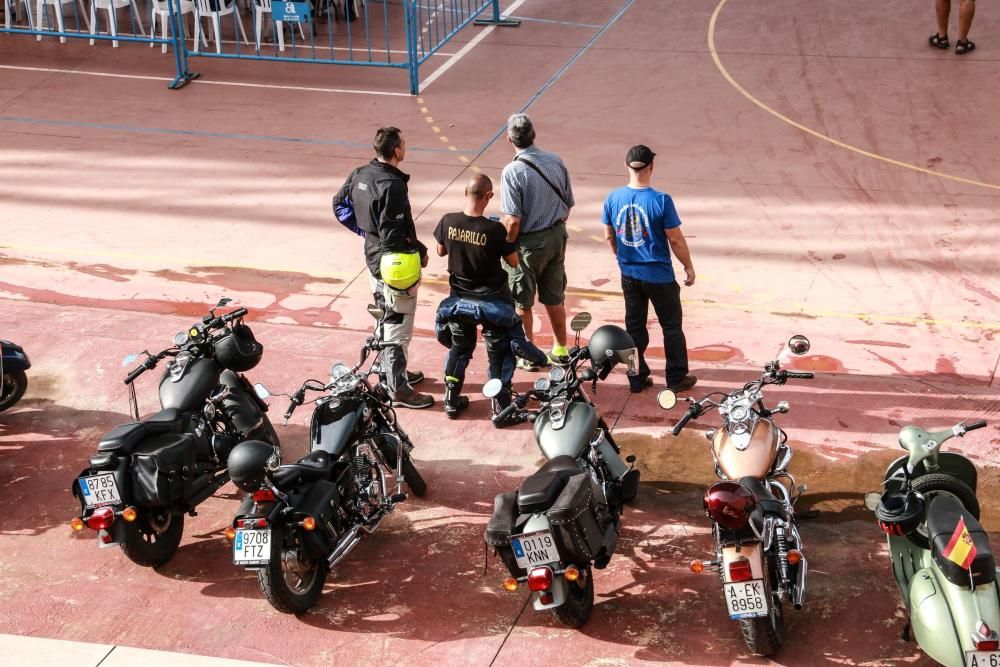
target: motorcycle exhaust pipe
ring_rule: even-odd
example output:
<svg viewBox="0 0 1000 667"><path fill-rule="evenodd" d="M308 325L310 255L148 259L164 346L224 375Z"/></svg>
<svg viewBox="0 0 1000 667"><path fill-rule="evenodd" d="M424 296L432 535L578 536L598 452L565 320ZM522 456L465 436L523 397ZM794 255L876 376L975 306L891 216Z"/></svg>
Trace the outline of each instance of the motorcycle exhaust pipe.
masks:
<svg viewBox="0 0 1000 667"><path fill-rule="evenodd" d="M340 538L328 558L328 563L329 569L333 570L349 553L357 544L361 539L359 535L360 529L360 525L353 525L351 529Z"/></svg>
<svg viewBox="0 0 1000 667"><path fill-rule="evenodd" d="M796 583L792 595L792 599L793 605L796 610L801 610L804 603L806 592L808 567L806 558L803 556L798 565L798 573L796 579Z"/></svg>

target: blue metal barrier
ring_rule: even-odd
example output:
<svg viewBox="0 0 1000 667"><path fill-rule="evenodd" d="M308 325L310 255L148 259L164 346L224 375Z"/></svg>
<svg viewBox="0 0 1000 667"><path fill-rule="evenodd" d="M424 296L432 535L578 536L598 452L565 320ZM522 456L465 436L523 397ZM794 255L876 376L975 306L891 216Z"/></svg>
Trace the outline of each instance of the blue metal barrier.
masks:
<svg viewBox="0 0 1000 667"><path fill-rule="evenodd" d="M500 16L499 0L149 0L147 15L151 22L160 6L160 20L169 19L171 36L145 36L137 3L145 0L89 0L92 18L103 10L113 26L118 9L129 8L129 31L116 35L97 34L86 14L82 15L88 29L83 30L79 20L84 0L4 0L5 23L0 32L31 35L95 39L145 43L172 48L178 73L170 87L178 88L199 75L188 71L188 57L208 57L407 69L411 94L419 92L419 68L464 27L474 20L480 25L517 25ZM60 30L52 31L32 17L32 5L56 12ZM74 24L70 29L63 24L63 6L72 5ZM25 8L26 25L13 25L10 15L21 8ZM194 17L190 44L186 39L185 15ZM492 17L476 19L488 8L492 8Z"/></svg>

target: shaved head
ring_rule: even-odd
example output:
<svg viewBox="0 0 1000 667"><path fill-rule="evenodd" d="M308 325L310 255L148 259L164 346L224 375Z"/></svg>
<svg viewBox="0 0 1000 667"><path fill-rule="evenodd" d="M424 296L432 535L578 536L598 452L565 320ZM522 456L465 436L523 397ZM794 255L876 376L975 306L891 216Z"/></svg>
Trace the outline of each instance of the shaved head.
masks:
<svg viewBox="0 0 1000 667"><path fill-rule="evenodd" d="M473 176L468 182L465 189L465 194L470 197L481 198L492 192L493 188L492 180L485 174L480 173Z"/></svg>

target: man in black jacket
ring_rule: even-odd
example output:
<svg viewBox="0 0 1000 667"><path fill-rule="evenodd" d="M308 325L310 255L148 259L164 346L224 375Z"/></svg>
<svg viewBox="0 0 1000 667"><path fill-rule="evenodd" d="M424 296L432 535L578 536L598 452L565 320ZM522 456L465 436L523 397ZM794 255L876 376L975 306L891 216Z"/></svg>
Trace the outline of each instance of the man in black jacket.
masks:
<svg viewBox="0 0 1000 667"><path fill-rule="evenodd" d="M399 343L382 351L381 366L395 407L426 408L434 405L433 397L416 392L411 386L423 380L423 372L407 372L408 348L412 335L421 267L427 266L427 248L418 240L408 197L408 176L397 167L405 156L406 141L397 127L383 127L378 130L374 138L375 159L352 172L333 200L334 209L341 222L350 226L346 220L352 208L355 226L365 237L365 255L372 290L376 303L386 311L383 332L385 341Z"/></svg>

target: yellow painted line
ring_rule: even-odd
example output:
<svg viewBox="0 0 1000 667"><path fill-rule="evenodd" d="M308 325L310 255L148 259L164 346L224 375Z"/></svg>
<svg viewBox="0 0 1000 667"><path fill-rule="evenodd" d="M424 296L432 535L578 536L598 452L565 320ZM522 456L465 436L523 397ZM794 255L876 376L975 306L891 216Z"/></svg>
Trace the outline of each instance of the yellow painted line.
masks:
<svg viewBox="0 0 1000 667"><path fill-rule="evenodd" d="M449 139L446 136L442 135L438 137L441 142L445 143L449 143Z"/></svg>
<svg viewBox="0 0 1000 667"><path fill-rule="evenodd" d="M570 224L566 226L572 231L577 232L581 232L582 230L583 229L575 225Z"/></svg>
<svg viewBox="0 0 1000 667"><path fill-rule="evenodd" d="M434 123L435 122L433 118L434 117L428 116L426 118L425 116L425 121L430 124Z"/></svg>
<svg viewBox="0 0 1000 667"><path fill-rule="evenodd" d="M424 104L424 102L423 98L418 96L416 99L417 103L420 104ZM426 112L426 108L422 111Z"/></svg>
<svg viewBox="0 0 1000 667"><path fill-rule="evenodd" d="M427 107L421 107L421 112L427 114L425 113L429 113L429 112ZM422 103L421 101L420 103Z"/></svg>
<svg viewBox="0 0 1000 667"><path fill-rule="evenodd" d="M468 164L470 161L467 157L463 156L458 156L458 159L464 163Z"/></svg>
<svg viewBox="0 0 1000 667"><path fill-rule="evenodd" d="M746 90L731 76L722 63L715 45L715 33L718 17L729 0L720 0L711 17L708 29L708 47L715 65L726 81L751 102L759 108L791 126L814 137L851 152L895 166L920 173L961 183L1000 191L1000 185L943 173L894 159L848 144L805 126L778 112L761 101Z"/></svg>
<svg viewBox="0 0 1000 667"><path fill-rule="evenodd" d="M438 134L440 134L441 130L439 127L435 126L431 127L432 131Z"/></svg>
<svg viewBox="0 0 1000 667"><path fill-rule="evenodd" d="M452 151L457 152L458 148L452 145L449 145L448 147L449 151Z"/></svg>

